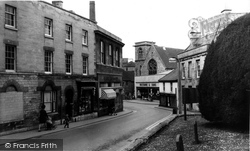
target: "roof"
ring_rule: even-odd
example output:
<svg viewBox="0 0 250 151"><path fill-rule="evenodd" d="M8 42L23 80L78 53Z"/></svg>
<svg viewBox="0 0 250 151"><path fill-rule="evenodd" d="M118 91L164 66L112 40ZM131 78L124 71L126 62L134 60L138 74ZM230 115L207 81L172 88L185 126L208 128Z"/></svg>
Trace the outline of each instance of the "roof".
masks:
<svg viewBox="0 0 250 151"><path fill-rule="evenodd" d="M159 78L159 82L167 82L174 81L178 81L178 73L176 68L175 70L174 70L171 72L167 74L163 77L160 79Z"/></svg>
<svg viewBox="0 0 250 151"><path fill-rule="evenodd" d="M157 82L158 84L158 80L164 76L164 74L155 74L157 75L153 75L141 76L136 76L135 78L135 82L145 83L146 81L146 83L151 82Z"/></svg>
<svg viewBox="0 0 250 151"><path fill-rule="evenodd" d="M155 45L154 46L155 48L162 60L166 68L171 69L169 68L173 69L177 67L177 66L176 62L169 62L169 58L177 58L177 55L185 50L181 49L173 48L166 47L162 47Z"/></svg>
<svg viewBox="0 0 250 151"><path fill-rule="evenodd" d="M131 61L127 63L123 63L123 67L135 67L135 63L132 61Z"/></svg>
<svg viewBox="0 0 250 151"><path fill-rule="evenodd" d="M123 81L134 81L134 71L123 71Z"/></svg>

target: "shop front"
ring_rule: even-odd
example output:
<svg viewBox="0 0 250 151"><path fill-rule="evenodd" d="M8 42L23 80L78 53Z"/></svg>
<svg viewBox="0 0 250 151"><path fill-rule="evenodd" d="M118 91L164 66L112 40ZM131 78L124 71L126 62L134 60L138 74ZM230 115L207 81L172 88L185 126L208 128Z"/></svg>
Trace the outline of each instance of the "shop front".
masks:
<svg viewBox="0 0 250 151"><path fill-rule="evenodd" d="M123 87L121 86L122 80L122 75L103 74L98 74L98 79L99 85L98 94L99 105L98 116L102 116L107 115L110 113L112 108L115 108L116 112L124 111L123 110Z"/></svg>
<svg viewBox="0 0 250 151"><path fill-rule="evenodd" d="M77 115L82 115L91 113L96 112L98 112L98 103L96 97L96 90L97 90L96 86L96 82L94 81L79 81L78 79L77 84L78 95L77 98L77 104L75 109L77 113Z"/></svg>
<svg viewBox="0 0 250 151"><path fill-rule="evenodd" d="M101 92L100 98L99 109L98 115L100 116L107 115L111 113L112 113L113 108L115 108L115 101L117 96L115 91L113 89L109 88L100 88L99 92Z"/></svg>

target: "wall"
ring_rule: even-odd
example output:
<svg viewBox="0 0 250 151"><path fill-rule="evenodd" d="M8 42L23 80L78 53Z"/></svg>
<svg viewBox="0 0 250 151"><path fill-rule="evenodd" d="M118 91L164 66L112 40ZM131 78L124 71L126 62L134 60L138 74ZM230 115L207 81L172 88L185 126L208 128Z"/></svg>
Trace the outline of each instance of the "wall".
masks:
<svg viewBox="0 0 250 151"><path fill-rule="evenodd" d="M170 82L159 82L159 89L160 93L176 93L174 94L178 93L176 92L178 89L178 83L176 82L172 82L172 87L173 87L171 92L171 86ZM163 89L163 85L165 85L165 92Z"/></svg>
<svg viewBox="0 0 250 151"><path fill-rule="evenodd" d="M82 74L82 61L81 54L85 53L89 54L89 74L91 75L95 74L94 69L94 54L95 56L94 47L94 35L93 31L96 29L96 25L90 21L89 21L78 16L61 9L52 6L46 3L33 1L17 1L13 2L9 1L1 1L0 4L1 10L5 10L5 4L7 4L16 7L17 13L17 31L4 28L0 28L0 34L5 36L0 36L0 41L3 41L3 39L10 39L18 42L19 44L17 48L17 71L26 72L37 72L44 73L44 53L43 46L49 46L55 48L54 55L54 73L65 73L65 54L64 50L72 50L74 54L73 57L73 74ZM53 20L53 38L49 38L45 37L44 32L44 19L45 17L49 18ZM73 32L73 43L69 43L65 41L65 24L72 24ZM83 46L81 43L82 33L82 29L87 30L88 32L88 46ZM0 42L0 49L2 49L0 52L0 56L4 56L4 44ZM3 59L0 59L0 71L4 71L4 64ZM4 21L4 13L0 13L0 20ZM31 58L33 59L26 59Z"/></svg>
<svg viewBox="0 0 250 151"><path fill-rule="evenodd" d="M154 59L157 63L157 74L158 74L167 70L165 70L165 65L163 65L162 61L158 53L155 48L155 47L152 46L149 51L147 57L146 57L144 62L142 66L142 76L147 75L148 75L149 71L148 70L148 62L152 59Z"/></svg>

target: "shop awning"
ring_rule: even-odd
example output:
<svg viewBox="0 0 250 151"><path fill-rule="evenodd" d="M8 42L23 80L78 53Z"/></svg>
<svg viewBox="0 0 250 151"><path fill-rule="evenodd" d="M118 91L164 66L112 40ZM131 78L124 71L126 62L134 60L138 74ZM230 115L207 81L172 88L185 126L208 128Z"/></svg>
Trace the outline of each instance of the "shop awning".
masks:
<svg viewBox="0 0 250 151"><path fill-rule="evenodd" d="M101 99L112 99L116 98L116 92L112 89L102 89L101 95Z"/></svg>

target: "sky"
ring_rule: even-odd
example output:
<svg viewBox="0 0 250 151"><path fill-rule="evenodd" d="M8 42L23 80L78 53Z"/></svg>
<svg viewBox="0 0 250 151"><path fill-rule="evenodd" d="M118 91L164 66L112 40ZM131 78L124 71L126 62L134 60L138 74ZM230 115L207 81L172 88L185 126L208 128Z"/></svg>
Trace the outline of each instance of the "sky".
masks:
<svg viewBox="0 0 250 151"><path fill-rule="evenodd" d="M98 25L122 39L122 41L125 45L123 48L123 58L129 58L133 60L135 59L135 50L134 46L135 42L146 41L152 41L156 43L156 45L174 48L185 49L189 46L190 42L188 35L189 28L188 21L193 18L201 17L205 19L221 14L221 11L226 8L232 10L232 12L250 12L250 0L92 0L90 1L95 1L96 19ZM89 0L63 0L63 8L67 10L72 10L76 13L84 17L89 18ZM44 0L51 4L52 0Z"/></svg>

